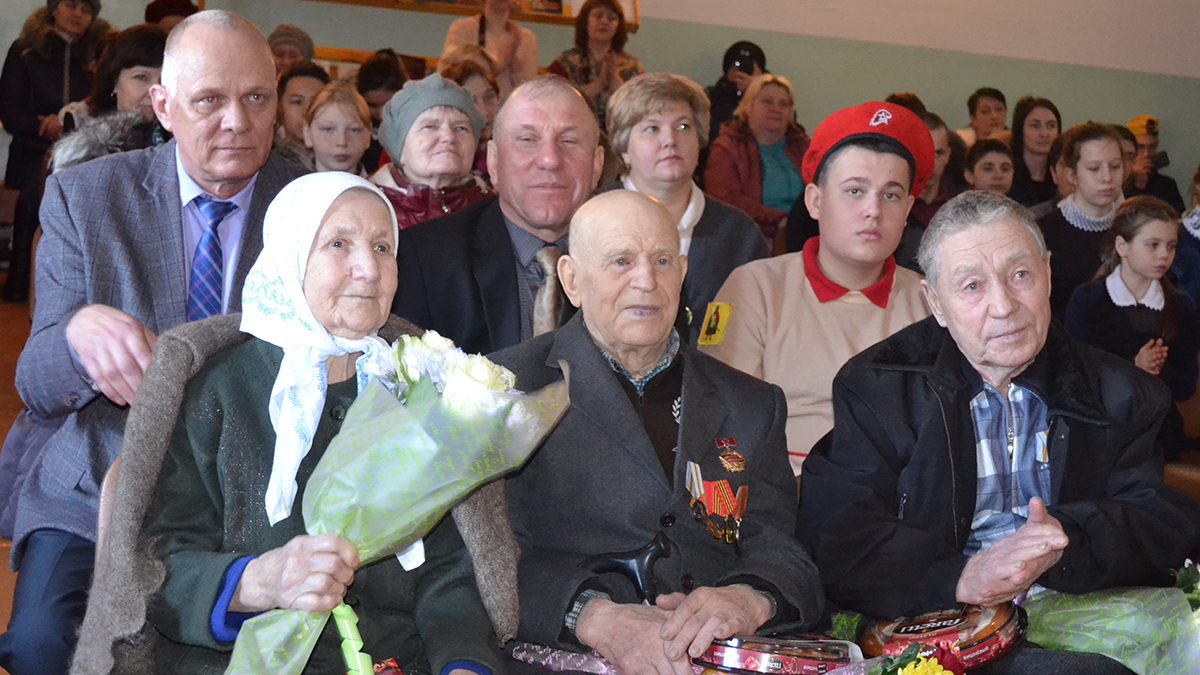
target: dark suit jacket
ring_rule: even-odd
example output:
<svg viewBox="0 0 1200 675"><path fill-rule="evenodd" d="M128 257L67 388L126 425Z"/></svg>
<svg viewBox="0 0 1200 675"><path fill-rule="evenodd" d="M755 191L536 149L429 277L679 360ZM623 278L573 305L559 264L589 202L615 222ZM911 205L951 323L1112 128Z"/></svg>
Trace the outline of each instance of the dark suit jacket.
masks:
<svg viewBox="0 0 1200 675"><path fill-rule="evenodd" d="M658 593L685 592L695 587L745 583L773 588L790 607L780 607L780 617L798 610L798 625L810 627L819 619L823 602L817 570L792 533L797 495L785 443L786 404L780 389L743 374L689 348L685 348L680 441L672 489L643 426L615 374L590 337L580 314L559 330L493 355L493 360L513 370L519 389L530 391L562 378L559 360L569 363L571 405L565 416L523 470L507 481L510 517L522 552L519 568L520 636L528 641L576 649L560 639L564 618L582 584L607 591L618 602L636 602L632 584L614 573L597 576L577 566L592 555L634 550L648 543L660 531L671 541L671 556L658 561L655 574ZM740 556L731 545L715 539L692 517L685 481L686 461L697 462L706 481L729 480L733 489L750 486ZM736 474L723 468L715 440L732 437L745 460L745 471Z"/></svg>
<svg viewBox="0 0 1200 675"><path fill-rule="evenodd" d="M93 391L72 358L65 335L66 325L78 309L89 304L108 305L129 314L157 335L186 321L187 273L175 156L175 141L159 147L108 156L50 176L46 183L40 216L43 232L37 255L37 302L30 336L17 363L16 386L24 404L34 415L46 419L62 418L62 427L45 443L22 487L17 506L13 560L18 563L25 534L46 526L95 540L99 488L105 473L120 451L127 411ZM230 299L231 312L240 309L242 282L262 247L262 222L267 206L281 188L301 173L273 153L258 175Z"/></svg>
<svg viewBox="0 0 1200 675"><path fill-rule="evenodd" d="M399 282L392 308L393 313L423 328L437 331L468 353L487 353L518 344L521 338L521 319L516 260L497 196L471 204L458 212L401 230L397 246ZM564 319L574 313L573 307L563 299Z"/></svg>
<svg viewBox="0 0 1200 675"><path fill-rule="evenodd" d="M770 252L760 230L751 218L741 211L709 195L705 195L705 207L693 231L688 256L688 270L681 292L679 316L675 324L685 344L696 346L707 307L732 271L745 263L768 257ZM689 307L691 311L690 324L686 313Z"/></svg>

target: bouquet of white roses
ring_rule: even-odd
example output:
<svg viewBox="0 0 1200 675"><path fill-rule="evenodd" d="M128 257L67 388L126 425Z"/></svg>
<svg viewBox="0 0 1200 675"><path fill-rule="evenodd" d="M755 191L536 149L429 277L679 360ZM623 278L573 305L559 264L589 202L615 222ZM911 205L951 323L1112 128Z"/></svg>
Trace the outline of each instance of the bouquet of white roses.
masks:
<svg viewBox="0 0 1200 675"><path fill-rule="evenodd" d="M302 508L308 534L336 533L356 545L363 565L398 554L406 567L423 559L419 541L461 500L484 483L522 466L569 406L567 379L528 395L515 391L512 373L481 356L465 354L436 332L429 331L421 338L404 336L393 345L396 370L389 378L369 382L349 410L338 435L332 440L305 487ZM301 673L331 613L276 609L249 620L241 627L226 674ZM372 673L370 657L358 652L361 647L352 610L344 604L332 613L344 638L343 649L350 672Z"/></svg>

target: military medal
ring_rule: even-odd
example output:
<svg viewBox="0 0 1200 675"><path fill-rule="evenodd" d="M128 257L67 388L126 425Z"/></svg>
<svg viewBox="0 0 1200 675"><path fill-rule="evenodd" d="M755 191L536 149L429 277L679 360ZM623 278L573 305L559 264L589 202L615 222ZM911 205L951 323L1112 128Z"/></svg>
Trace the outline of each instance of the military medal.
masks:
<svg viewBox="0 0 1200 675"><path fill-rule="evenodd" d="M748 495L748 486L741 486L735 494L728 480L712 481L704 481L699 467L696 463L688 461L686 468L686 486L692 497L690 505L693 516L697 522L703 524L706 530L713 538L733 546L740 551L741 535L740 524L745 512ZM716 521L710 516L716 516Z"/></svg>
<svg viewBox="0 0 1200 675"><path fill-rule="evenodd" d="M743 456L735 450L727 449L719 454L719 458L721 463L726 470L732 473L742 473L745 469L745 461Z"/></svg>

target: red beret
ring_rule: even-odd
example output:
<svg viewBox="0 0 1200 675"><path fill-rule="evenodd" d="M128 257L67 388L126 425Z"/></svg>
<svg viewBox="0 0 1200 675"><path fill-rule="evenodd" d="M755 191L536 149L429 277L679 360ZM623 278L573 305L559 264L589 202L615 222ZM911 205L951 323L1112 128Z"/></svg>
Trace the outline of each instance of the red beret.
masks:
<svg viewBox="0 0 1200 675"><path fill-rule="evenodd" d="M931 135L925 124L915 113L899 105L874 101L839 110L826 117L815 129L811 142L803 158L802 177L806 183L812 184L828 153L850 140L874 136L888 138L898 142L911 156L916 169L910 193L915 197L922 192L933 170L935 152Z"/></svg>

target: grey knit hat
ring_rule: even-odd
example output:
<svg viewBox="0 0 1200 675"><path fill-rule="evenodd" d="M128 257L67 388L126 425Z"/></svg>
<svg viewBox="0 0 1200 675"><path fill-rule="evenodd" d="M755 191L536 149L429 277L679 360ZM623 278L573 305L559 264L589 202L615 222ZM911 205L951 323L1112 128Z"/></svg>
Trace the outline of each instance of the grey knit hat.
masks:
<svg viewBox="0 0 1200 675"><path fill-rule="evenodd" d="M314 57L314 43L310 35L300 27L285 23L277 26L268 37L268 43L272 51L279 45L291 45L296 47L303 55L306 61L312 61Z"/></svg>
<svg viewBox="0 0 1200 675"><path fill-rule="evenodd" d="M485 120L474 104L471 94L459 85L434 73L420 80L410 80L384 105L378 140L398 167L406 137L412 125L419 116L428 109L439 106L448 106L458 109L468 116L477 144Z"/></svg>

